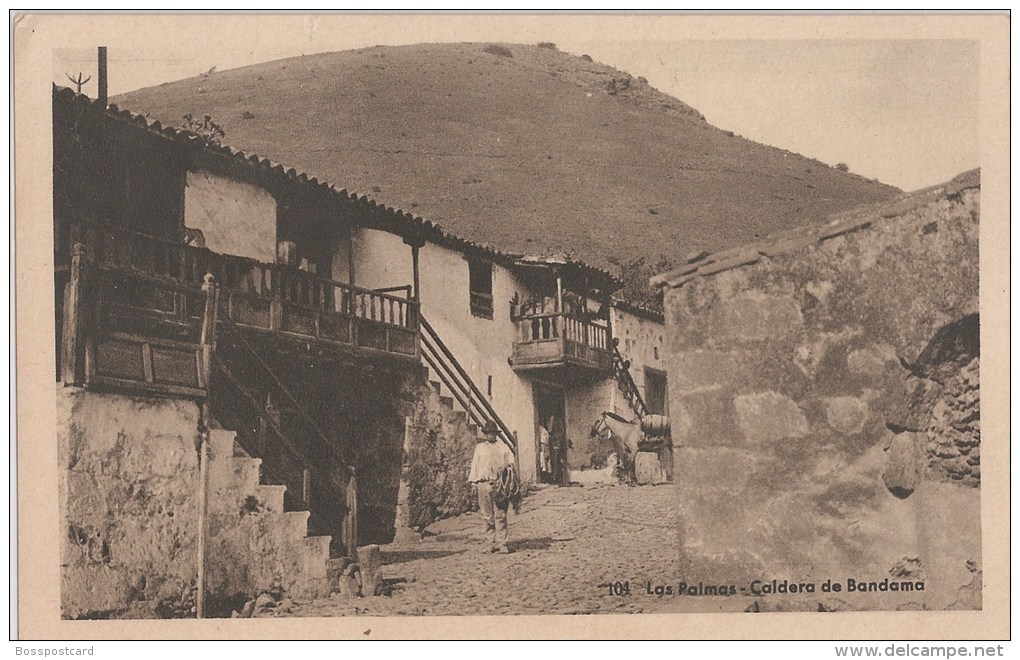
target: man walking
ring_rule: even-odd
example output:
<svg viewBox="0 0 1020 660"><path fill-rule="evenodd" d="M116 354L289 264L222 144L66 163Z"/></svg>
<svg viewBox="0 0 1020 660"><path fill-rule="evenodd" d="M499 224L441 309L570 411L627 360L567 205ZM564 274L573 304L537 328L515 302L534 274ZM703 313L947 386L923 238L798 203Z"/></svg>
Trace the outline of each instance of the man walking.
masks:
<svg viewBox="0 0 1020 660"><path fill-rule="evenodd" d="M484 438L480 438L475 448L468 481L476 485L480 512L486 523L484 535L491 541L490 552L498 552L509 555L507 514L509 506L509 501L496 502L494 488L501 469L514 463L513 454L505 444L498 441L498 428L494 422L488 421L483 428Z"/></svg>

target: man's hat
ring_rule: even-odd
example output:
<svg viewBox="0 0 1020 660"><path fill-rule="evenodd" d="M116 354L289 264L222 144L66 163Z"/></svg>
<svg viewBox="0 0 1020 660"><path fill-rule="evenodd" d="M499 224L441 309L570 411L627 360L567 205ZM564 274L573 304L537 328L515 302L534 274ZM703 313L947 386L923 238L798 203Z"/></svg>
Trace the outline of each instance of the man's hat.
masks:
<svg viewBox="0 0 1020 660"><path fill-rule="evenodd" d="M490 420L485 423L482 429L483 434L487 435L498 435L499 430L495 422Z"/></svg>

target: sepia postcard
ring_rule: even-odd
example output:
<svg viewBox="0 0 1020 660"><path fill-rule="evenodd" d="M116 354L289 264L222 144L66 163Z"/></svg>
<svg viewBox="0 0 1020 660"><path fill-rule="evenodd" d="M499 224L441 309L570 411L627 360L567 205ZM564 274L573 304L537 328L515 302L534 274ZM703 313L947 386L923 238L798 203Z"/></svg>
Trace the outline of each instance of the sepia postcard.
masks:
<svg viewBox="0 0 1020 660"><path fill-rule="evenodd" d="M959 15L337 14L34 14L13 17L17 343L18 636L23 639L473 638L876 639L1009 638L1009 319L1008 14Z"/></svg>

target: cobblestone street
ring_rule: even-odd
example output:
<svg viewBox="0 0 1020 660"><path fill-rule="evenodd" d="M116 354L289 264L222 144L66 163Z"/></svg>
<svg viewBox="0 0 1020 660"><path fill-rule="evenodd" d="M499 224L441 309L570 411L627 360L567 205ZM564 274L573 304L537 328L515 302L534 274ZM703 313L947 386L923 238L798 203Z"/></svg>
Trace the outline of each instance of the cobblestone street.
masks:
<svg viewBox="0 0 1020 660"><path fill-rule="evenodd" d="M648 595L647 584L675 584L679 579L677 567L677 534L674 522L675 492L671 485L630 487L621 484L584 487L544 488L526 497L519 516L510 511L510 555L490 554L481 534L482 524L477 512L438 522L421 543L383 546L384 576L391 595L366 598L347 598L337 595L307 603L294 603L291 616L321 616L418 614L430 615L619 613L742 610L747 600ZM629 594L613 594L611 584L617 583L629 585Z"/></svg>

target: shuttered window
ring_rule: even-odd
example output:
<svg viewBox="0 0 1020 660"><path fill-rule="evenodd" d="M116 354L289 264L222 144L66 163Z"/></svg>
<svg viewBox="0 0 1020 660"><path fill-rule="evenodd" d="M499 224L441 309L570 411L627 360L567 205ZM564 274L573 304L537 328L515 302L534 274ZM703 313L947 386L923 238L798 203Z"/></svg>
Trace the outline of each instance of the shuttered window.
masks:
<svg viewBox="0 0 1020 660"><path fill-rule="evenodd" d="M492 270L492 262L477 260L468 260L469 270L470 310L472 315L483 318L493 319Z"/></svg>

